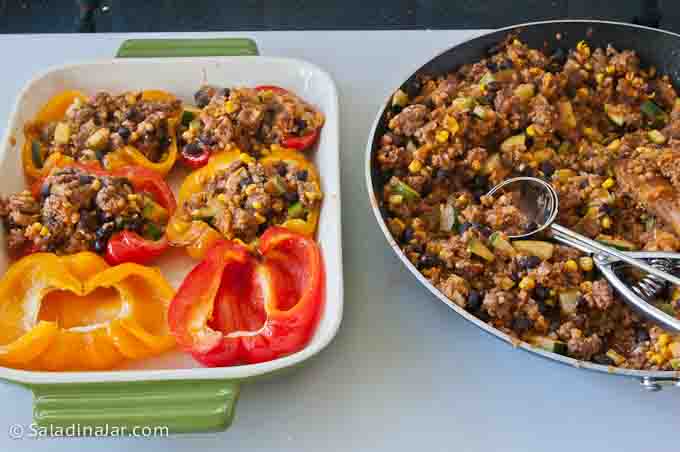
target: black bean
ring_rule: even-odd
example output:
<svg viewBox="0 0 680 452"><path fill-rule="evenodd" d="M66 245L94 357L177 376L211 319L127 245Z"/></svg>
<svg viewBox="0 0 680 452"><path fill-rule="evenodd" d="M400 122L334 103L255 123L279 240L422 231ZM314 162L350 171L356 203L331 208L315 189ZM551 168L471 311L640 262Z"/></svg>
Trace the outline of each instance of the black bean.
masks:
<svg viewBox="0 0 680 452"><path fill-rule="evenodd" d="M550 162L549 161L545 161L541 163L540 168L544 175L548 178L550 178L554 173L556 169L554 165Z"/></svg>
<svg viewBox="0 0 680 452"><path fill-rule="evenodd" d="M240 179L239 183L239 187L244 188L253 183L253 180L251 176L247 176L244 178Z"/></svg>
<svg viewBox="0 0 680 452"><path fill-rule="evenodd" d="M278 163L276 167L276 170L279 176L284 177L286 176L287 172L287 167L285 163Z"/></svg>
<svg viewBox="0 0 680 452"><path fill-rule="evenodd" d="M537 299L538 300L535 300L540 313L545 317L550 312L551 308L550 306L546 304L544 300ZM536 298L536 289L534 292L534 297Z"/></svg>
<svg viewBox="0 0 680 452"><path fill-rule="evenodd" d="M421 254L425 252L425 247L423 244L419 243L415 243L413 244L409 244L408 249L410 250L409 251Z"/></svg>
<svg viewBox="0 0 680 452"><path fill-rule="evenodd" d="M494 62L491 60L490 60L485 63L486 67L489 71L494 72L498 71L498 65Z"/></svg>
<svg viewBox="0 0 680 452"><path fill-rule="evenodd" d="M515 332L522 333L530 330L533 324L531 320L527 318L522 316L523 317L518 317L514 318L512 324L512 328Z"/></svg>
<svg viewBox="0 0 680 452"><path fill-rule="evenodd" d="M417 97L420 92L421 88L421 84L419 80L418 79L414 79L406 85L403 89L403 91L410 97L408 98L413 98Z"/></svg>
<svg viewBox="0 0 680 452"><path fill-rule="evenodd" d="M294 121L295 125L297 128L299 132L304 132L307 128L307 123L305 120L298 118L297 117Z"/></svg>
<svg viewBox="0 0 680 452"><path fill-rule="evenodd" d="M199 137L199 141L204 145L209 147L214 145L218 143L217 139L215 137L208 133L202 133Z"/></svg>
<svg viewBox="0 0 680 452"><path fill-rule="evenodd" d="M437 170L435 174L435 178L437 181L441 181L446 180L449 176L449 171L445 169L441 168L437 169Z"/></svg>
<svg viewBox="0 0 680 452"><path fill-rule="evenodd" d="M567 59L567 54L566 52L563 48L559 47L555 49L555 51L551 54L550 58L553 62L561 66L565 64Z"/></svg>
<svg viewBox="0 0 680 452"><path fill-rule="evenodd" d="M296 179L300 181L307 181L308 177L308 171L306 170L299 170L301 171L297 171L295 175Z"/></svg>
<svg viewBox="0 0 680 452"><path fill-rule="evenodd" d="M529 233L538 229L538 225L536 222L532 221L531 221L524 226L524 229L525 233Z"/></svg>
<svg viewBox="0 0 680 452"><path fill-rule="evenodd" d="M535 177L536 175L534 169L528 166L522 170L520 174L523 176L528 177Z"/></svg>
<svg viewBox="0 0 680 452"><path fill-rule="evenodd" d="M403 235L402 238L404 242L410 242L413 238L414 236L414 232L412 228L408 227L403 231Z"/></svg>
<svg viewBox="0 0 680 452"><path fill-rule="evenodd" d="M432 256L428 254L424 254L419 258L418 263L420 268L429 268L435 266L438 262L438 258L434 256Z"/></svg>
<svg viewBox="0 0 680 452"><path fill-rule="evenodd" d="M473 224L469 222L465 222L459 225L458 230L459 234L463 234L466 231L473 226Z"/></svg>
<svg viewBox="0 0 680 452"><path fill-rule="evenodd" d="M488 238L493 234L493 230L489 227L485 225L480 225L477 229L480 233L480 234L486 238Z"/></svg>
<svg viewBox="0 0 680 452"><path fill-rule="evenodd" d="M194 156L201 154L203 150L202 145L197 142L192 142L187 144L186 144L183 149L183 153Z"/></svg>
<svg viewBox="0 0 680 452"><path fill-rule="evenodd" d="M489 179L488 176L487 176L479 174L473 178L473 185L476 187L483 188L487 188Z"/></svg>
<svg viewBox="0 0 680 452"><path fill-rule="evenodd" d="M86 230L91 231L96 229L98 225L97 214L94 212L85 209L81 209L79 212L80 215L79 224L81 228Z"/></svg>
<svg viewBox="0 0 680 452"><path fill-rule="evenodd" d="M171 144L172 143L172 139L168 136L164 136L159 139L159 144L162 149L168 148Z"/></svg>
<svg viewBox="0 0 680 452"><path fill-rule="evenodd" d="M560 328L561 324L561 320L558 314L550 318L549 332L554 332L558 330ZM557 312L557 310L552 310L549 312Z"/></svg>
<svg viewBox="0 0 680 452"><path fill-rule="evenodd" d="M208 105L214 93L214 88L210 87L201 87L194 95L194 100L196 104L200 109Z"/></svg>
<svg viewBox="0 0 680 452"><path fill-rule="evenodd" d="M580 189L584 189L588 187L589 184L587 180L584 180L579 183L579 187Z"/></svg>
<svg viewBox="0 0 680 452"><path fill-rule="evenodd" d="M117 133L125 140L127 140L130 136L131 135L131 131L126 127L120 127L119 129L118 127Z"/></svg>
<svg viewBox="0 0 680 452"><path fill-rule="evenodd" d="M107 242L106 238L105 240L95 240L94 245L94 251L97 253L102 253L105 251L107 243Z"/></svg>
<svg viewBox="0 0 680 452"><path fill-rule="evenodd" d="M47 198L50 194L51 188L51 184L50 184L47 182L45 182L41 187L40 195L42 199L43 199Z"/></svg>
<svg viewBox="0 0 680 452"><path fill-rule="evenodd" d="M80 174L78 178L81 185L85 185L89 184L95 180L95 177L91 175L84 174Z"/></svg>
<svg viewBox="0 0 680 452"><path fill-rule="evenodd" d="M437 107L436 106L434 102L431 98L429 98L425 101L425 105L428 109L433 110Z"/></svg>
<svg viewBox="0 0 680 452"><path fill-rule="evenodd" d="M112 222L108 222L104 224L94 233L97 239L97 240L101 240L108 239L114 231L115 228L113 223Z"/></svg>
<svg viewBox="0 0 680 452"><path fill-rule="evenodd" d="M636 330L636 339L638 343L642 343L650 340L650 336L648 331L646 328L642 327Z"/></svg>
<svg viewBox="0 0 680 452"><path fill-rule="evenodd" d="M576 304L577 309L585 309L583 308L587 307L587 302L585 298L582 295L578 297L577 302L577 306Z"/></svg>
<svg viewBox="0 0 680 452"><path fill-rule="evenodd" d="M610 205L605 203L601 205L600 206L598 210L603 213L607 215L611 215L613 212L613 210L611 206L608 206Z"/></svg>
<svg viewBox="0 0 680 452"><path fill-rule="evenodd" d="M138 118L139 114L139 111L134 107L130 107L125 113L125 119L129 120L134 121Z"/></svg>
<svg viewBox="0 0 680 452"><path fill-rule="evenodd" d="M95 155L98 161L100 161L103 165L104 161L103 163L106 153L102 150L96 150L95 153Z"/></svg>
<svg viewBox="0 0 680 452"><path fill-rule="evenodd" d="M499 65L499 69L501 70L512 69L514 66L512 60L508 59L504 59Z"/></svg>
<svg viewBox="0 0 680 452"><path fill-rule="evenodd" d="M399 105L395 104L394 104L390 107L390 111L395 115L399 114L403 109L403 107Z"/></svg>
<svg viewBox="0 0 680 452"><path fill-rule="evenodd" d="M495 93L500 90L501 86L499 82L494 80L486 84L486 89L488 93Z"/></svg>
<svg viewBox="0 0 680 452"><path fill-rule="evenodd" d="M216 91L216 95L226 97L224 98L229 98L230 96L230 89L228 88L221 88Z"/></svg>
<svg viewBox="0 0 680 452"><path fill-rule="evenodd" d="M594 356L593 355L592 361L598 364L610 366L615 364L613 360L610 357L603 353L601 353Z"/></svg>
<svg viewBox="0 0 680 452"><path fill-rule="evenodd" d="M479 204L481 201L481 197L485 195L487 191L485 189L481 188L475 188L472 192L473 200L474 198L475 202Z"/></svg>
<svg viewBox="0 0 680 452"><path fill-rule="evenodd" d="M550 295L550 289L540 284L537 284L534 289L534 297L536 300L543 301L547 299Z"/></svg>
<svg viewBox="0 0 680 452"><path fill-rule="evenodd" d="M297 192L286 192L284 195L284 197L288 202L293 203L299 201L299 196Z"/></svg>
<svg viewBox="0 0 680 452"><path fill-rule="evenodd" d="M530 148L533 146L534 142L534 141L533 137L527 135L525 139L525 144L526 148Z"/></svg>
<svg viewBox="0 0 680 452"><path fill-rule="evenodd" d="M483 309L478 310L480 311L475 312L476 317L480 319L480 320L484 322L488 322L490 319L491 318L487 311Z"/></svg>
<svg viewBox="0 0 680 452"><path fill-rule="evenodd" d="M127 220L124 227L127 229L135 231L139 230L142 228L144 221L142 217L137 212L127 219Z"/></svg>
<svg viewBox="0 0 680 452"><path fill-rule="evenodd" d="M516 283L520 281L520 274L517 272L516 271L512 271L510 274L510 279L512 279L512 281Z"/></svg>
<svg viewBox="0 0 680 452"><path fill-rule="evenodd" d="M101 223L105 223L109 222L113 220L113 217L108 213L102 210L98 209L97 210L97 214L98 218Z"/></svg>
<svg viewBox="0 0 680 452"><path fill-rule="evenodd" d="M475 290L471 290L468 295L466 306L466 309L471 312L476 312L481 308L482 304L482 297L479 292Z"/></svg>

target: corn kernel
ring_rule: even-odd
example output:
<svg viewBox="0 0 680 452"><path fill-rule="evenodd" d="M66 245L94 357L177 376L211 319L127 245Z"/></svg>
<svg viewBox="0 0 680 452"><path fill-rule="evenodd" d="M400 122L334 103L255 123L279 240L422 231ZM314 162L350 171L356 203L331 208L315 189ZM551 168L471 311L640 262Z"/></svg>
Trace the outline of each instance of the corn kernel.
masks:
<svg viewBox="0 0 680 452"><path fill-rule="evenodd" d="M389 202L390 204L397 205L402 204L403 200L403 196L401 195L392 195L390 196L389 197Z"/></svg>
<svg viewBox="0 0 680 452"><path fill-rule="evenodd" d="M532 290L535 286L535 280L532 278L527 276L522 279L519 284L519 288L523 290Z"/></svg>
<svg viewBox="0 0 680 452"><path fill-rule="evenodd" d="M436 138L437 142L442 143L444 143L448 141L450 134L448 130L440 130L440 131L436 133Z"/></svg>
<svg viewBox="0 0 680 452"><path fill-rule="evenodd" d="M675 288L673 292L671 297L672 301L676 301L676 300L680 299L680 288Z"/></svg>
<svg viewBox="0 0 680 452"><path fill-rule="evenodd" d="M284 149L278 144L272 144L270 148L272 150L270 151L277 152L281 151Z"/></svg>
<svg viewBox="0 0 680 452"><path fill-rule="evenodd" d="M615 183L614 179L610 177L611 178L606 179L602 184L602 188L607 189L612 188L615 184Z"/></svg>
<svg viewBox="0 0 680 452"><path fill-rule="evenodd" d="M579 286L580 291L587 294L592 292L592 282L590 281L583 281Z"/></svg>
<svg viewBox="0 0 680 452"><path fill-rule="evenodd" d="M601 221L601 225L604 229L608 229L610 228L612 224L611 219L609 216L604 216Z"/></svg>
<svg viewBox="0 0 680 452"><path fill-rule="evenodd" d="M591 271L593 268L593 259L590 257L584 256L586 257L583 257L579 258L579 265L583 271Z"/></svg>
<svg viewBox="0 0 680 452"><path fill-rule="evenodd" d="M481 162L479 160L475 160L471 163L470 167L471 165L472 170L476 172L480 170L482 166Z"/></svg>
<svg viewBox="0 0 680 452"><path fill-rule="evenodd" d="M219 201L224 203L227 202L227 198L225 194L222 193L218 195L217 198Z"/></svg>
<svg viewBox="0 0 680 452"><path fill-rule="evenodd" d="M243 153L239 154L239 159L243 162L247 164L253 163L254 161L254 159L247 154Z"/></svg>
<svg viewBox="0 0 680 452"><path fill-rule="evenodd" d="M225 109L227 113L232 113L236 111L237 109L237 107L235 103L230 100L226 102L225 103Z"/></svg>
<svg viewBox="0 0 680 452"><path fill-rule="evenodd" d="M254 215L255 219L258 224L262 224L266 222L266 218L260 214L256 212Z"/></svg>
<svg viewBox="0 0 680 452"><path fill-rule="evenodd" d="M578 271L578 267L577 262L572 259L570 259L565 262L564 267L567 271L573 272Z"/></svg>
<svg viewBox="0 0 680 452"><path fill-rule="evenodd" d="M603 83L604 78L604 74L602 73L598 73L597 75L596 73L595 79L597 84L600 85Z"/></svg>
<svg viewBox="0 0 680 452"><path fill-rule="evenodd" d="M48 235L49 233L49 231L47 227L43 226L42 227L40 230L40 235L44 237Z"/></svg>
<svg viewBox="0 0 680 452"><path fill-rule="evenodd" d="M514 287L515 283L512 279L508 277L503 277L505 278L502 278L499 285L504 290L509 290Z"/></svg>
<svg viewBox="0 0 680 452"><path fill-rule="evenodd" d="M456 135L459 130L459 124L457 120L453 117L451 116L447 116L444 122L445 126L451 134L452 135Z"/></svg>
<svg viewBox="0 0 680 452"><path fill-rule="evenodd" d="M612 65L608 65L606 68L607 75L608 74L614 74L615 70L615 67Z"/></svg>
<svg viewBox="0 0 680 452"><path fill-rule="evenodd" d="M589 92L588 88L584 87L583 88L579 88L576 93L578 97L586 98L589 96Z"/></svg>
<svg viewBox="0 0 680 452"><path fill-rule="evenodd" d="M664 360L662 355L658 353L654 353L651 358L654 363L658 365L660 365L662 364Z"/></svg>
<svg viewBox="0 0 680 452"><path fill-rule="evenodd" d="M536 136L536 130L534 125L532 123L531 125L527 127L526 132L528 136L532 137Z"/></svg>
<svg viewBox="0 0 680 452"><path fill-rule="evenodd" d="M670 335L666 333L661 333L663 334L660 334L657 340L657 344L662 347L664 347L668 345L671 341L671 339Z"/></svg>
<svg viewBox="0 0 680 452"><path fill-rule="evenodd" d="M577 51L583 55L585 56L589 56L590 54L590 48L588 44L584 41L582 40L581 42L580 40L576 47Z"/></svg>
<svg viewBox="0 0 680 452"><path fill-rule="evenodd" d="M409 171L412 173L418 173L422 168L422 163L418 160L413 160L409 166Z"/></svg>
<svg viewBox="0 0 680 452"><path fill-rule="evenodd" d="M252 207L259 210L260 209L264 206L263 205L260 201L255 201L252 203Z"/></svg>
<svg viewBox="0 0 680 452"><path fill-rule="evenodd" d="M249 184L245 189L245 193L249 196L253 194L257 191L257 186L254 184Z"/></svg>
<svg viewBox="0 0 680 452"><path fill-rule="evenodd" d="M621 141L619 139L615 139L610 143L609 144L607 147L608 150L615 151L619 149L621 145Z"/></svg>

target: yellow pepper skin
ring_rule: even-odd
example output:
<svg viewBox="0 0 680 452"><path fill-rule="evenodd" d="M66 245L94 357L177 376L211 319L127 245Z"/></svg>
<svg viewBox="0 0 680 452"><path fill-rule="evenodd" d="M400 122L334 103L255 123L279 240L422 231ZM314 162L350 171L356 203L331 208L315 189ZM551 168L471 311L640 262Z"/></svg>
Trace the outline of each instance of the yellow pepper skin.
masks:
<svg viewBox="0 0 680 452"><path fill-rule="evenodd" d="M22 151L22 158L24 173L29 182L43 178L56 166L63 166L73 162L73 158L57 153L51 154L44 162L42 168L36 168L32 153L32 142L38 139L39 134L38 130L43 124L59 121L63 119L70 105L77 99L86 102L88 97L79 91L69 90L58 94L49 100L39 112L34 120L24 128L25 140ZM173 167L176 161L178 152L176 129L182 109L178 109L177 113L168 119L168 133L170 140L170 144L167 150L167 155L161 162L152 162L134 146L127 145L106 154L103 160L103 168L111 170L129 166L141 166L154 171L163 177L167 175ZM176 98L168 93L158 90L147 90L142 92L142 100L157 101L172 101Z"/></svg>
<svg viewBox="0 0 680 452"><path fill-rule="evenodd" d="M68 256L60 256L50 253L37 253L23 258L12 265L0 281L0 359L0 365L19 369L55 371L111 369L127 359L137 359L156 355L173 348L175 343L167 327L167 308L175 292L157 269L127 262L111 268L99 255L89 252L82 252Z"/></svg>
<svg viewBox="0 0 680 452"><path fill-rule="evenodd" d="M167 228L167 235L172 245L177 246L185 246L188 254L195 259L202 259L215 242L224 238L221 233L205 222L197 220L187 222L183 217L183 205L193 194L201 192L206 182L219 171L227 169L231 163L240 158L241 153L238 149L221 152L213 155L205 166L189 174L180 187L178 199L178 208L171 218ZM279 161L293 162L301 169L308 170L309 180L319 184L319 175L314 165L299 152L294 150L280 148L271 151L258 160L263 164ZM308 237L313 237L318 224L320 209L316 208L308 213L306 219L299 218L286 220L281 226Z"/></svg>

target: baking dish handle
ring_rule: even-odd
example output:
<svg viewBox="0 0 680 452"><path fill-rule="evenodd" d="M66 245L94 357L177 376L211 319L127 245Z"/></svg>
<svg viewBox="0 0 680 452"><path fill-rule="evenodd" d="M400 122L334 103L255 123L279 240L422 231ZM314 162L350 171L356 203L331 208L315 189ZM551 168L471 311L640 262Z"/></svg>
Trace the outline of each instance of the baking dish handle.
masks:
<svg viewBox="0 0 680 452"><path fill-rule="evenodd" d="M226 430L232 421L239 392L239 382L226 380L166 380L158 381L96 383L72 383L37 385L29 385L34 395L33 415L36 428L54 436L166 436L170 433L176 433Z"/></svg>
<svg viewBox="0 0 680 452"><path fill-rule="evenodd" d="M150 58L173 57L197 57L220 56L258 56L258 49L254 40L246 38L213 38L191 39L171 39L156 38L152 39L132 39L123 41L115 57L122 58L134 58L145 57Z"/></svg>
<svg viewBox="0 0 680 452"><path fill-rule="evenodd" d="M665 387L680 387L680 377L676 378L673 377L669 378L659 378L645 377L640 380L641 386L646 390L650 392L654 392L661 391Z"/></svg>

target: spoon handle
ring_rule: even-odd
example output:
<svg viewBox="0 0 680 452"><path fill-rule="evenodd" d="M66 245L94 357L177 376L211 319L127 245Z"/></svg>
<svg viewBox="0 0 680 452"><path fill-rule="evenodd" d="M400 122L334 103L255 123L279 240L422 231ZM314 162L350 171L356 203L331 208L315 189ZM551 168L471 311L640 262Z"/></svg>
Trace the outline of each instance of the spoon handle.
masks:
<svg viewBox="0 0 680 452"><path fill-rule="evenodd" d="M656 268L643 261L629 256L622 252L591 239L575 232L558 224L552 223L551 229L555 238L560 241L576 248L584 252L595 254L603 254L625 262L650 274L680 287L680 278Z"/></svg>

